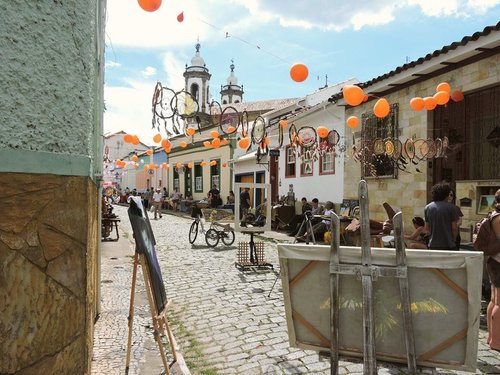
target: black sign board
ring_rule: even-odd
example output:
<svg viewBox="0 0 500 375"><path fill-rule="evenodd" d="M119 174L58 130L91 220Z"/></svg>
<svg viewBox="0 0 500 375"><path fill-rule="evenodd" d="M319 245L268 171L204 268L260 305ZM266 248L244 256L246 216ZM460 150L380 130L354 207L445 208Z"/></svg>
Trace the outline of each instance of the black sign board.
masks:
<svg viewBox="0 0 500 375"><path fill-rule="evenodd" d="M279 157L280 155L280 150L278 149L273 149L269 150L269 156L274 157Z"/></svg>
<svg viewBox="0 0 500 375"><path fill-rule="evenodd" d="M156 253L155 248L156 243L149 219L145 210L139 197L130 197L129 201L130 205L128 211L129 218L132 226L136 247L136 252L145 256L147 262L148 272L156 306L158 315L164 310L167 302L167 298L159 264Z"/></svg>

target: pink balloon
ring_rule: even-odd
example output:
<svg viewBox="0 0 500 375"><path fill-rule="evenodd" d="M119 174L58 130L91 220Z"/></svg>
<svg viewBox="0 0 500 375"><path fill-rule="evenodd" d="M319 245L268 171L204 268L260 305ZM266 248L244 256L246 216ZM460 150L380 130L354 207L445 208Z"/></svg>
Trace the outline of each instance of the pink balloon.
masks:
<svg viewBox="0 0 500 375"><path fill-rule="evenodd" d="M179 22L183 22L184 18L184 15L182 11L177 17L177 21Z"/></svg>

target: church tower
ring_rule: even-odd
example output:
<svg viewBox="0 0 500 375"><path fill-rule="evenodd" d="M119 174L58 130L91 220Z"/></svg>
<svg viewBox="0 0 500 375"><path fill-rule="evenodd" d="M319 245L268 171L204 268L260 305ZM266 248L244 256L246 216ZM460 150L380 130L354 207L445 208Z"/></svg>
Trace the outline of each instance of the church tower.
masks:
<svg viewBox="0 0 500 375"><path fill-rule="evenodd" d="M229 76L227 79L227 84L221 86L221 105L227 104L240 103L243 99L243 85L238 85L238 81L236 75L235 77L234 71L235 65L232 59L230 67L231 71Z"/></svg>
<svg viewBox="0 0 500 375"><path fill-rule="evenodd" d="M191 61L191 66L187 66L183 75L185 79L185 90L191 94L197 99L199 106L199 111L205 113L209 114L209 105L211 101L211 97L209 89L209 83L211 75L206 67L204 59L200 55L200 43L198 42L195 47L197 51Z"/></svg>

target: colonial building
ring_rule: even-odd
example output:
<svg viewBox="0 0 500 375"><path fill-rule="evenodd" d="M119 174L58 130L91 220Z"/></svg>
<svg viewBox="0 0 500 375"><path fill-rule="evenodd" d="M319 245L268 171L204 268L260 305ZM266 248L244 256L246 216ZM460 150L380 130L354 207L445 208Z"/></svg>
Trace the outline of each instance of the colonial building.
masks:
<svg viewBox="0 0 500 375"><path fill-rule="evenodd" d="M462 241L471 241L471 226L486 213L493 194L500 186L500 112L500 23L483 30L378 77L362 83L351 80L324 89L263 115L270 135L270 147L274 156L257 156L257 146L247 151L237 150L235 157L235 176L272 183L272 201L293 189L296 199L305 196L309 199L316 197L321 201L331 200L335 203L358 199L358 183L362 178L368 181L370 193L370 216L379 220L387 219L381 203L386 202L403 212L406 226L411 228L411 218L423 215L424 206L430 201L430 189L434 184L443 180L449 181L456 190L457 202L463 212ZM329 132L336 131L338 139L334 148L307 155L307 149L299 145L293 146L292 137L307 133L306 128L326 127ZM432 109L416 111L411 108L410 100L416 97L432 97L436 92L436 87L444 81L451 86L452 98L448 103ZM360 105L353 107L345 103L341 90L344 85L357 83L367 95ZM385 119L377 119L372 108L379 98L386 98L390 104L390 113ZM359 119L359 126L347 127L346 122L352 115ZM279 135L280 119L288 121L281 140ZM402 149L405 143L416 155L410 159ZM374 144L386 147L376 151Z"/></svg>

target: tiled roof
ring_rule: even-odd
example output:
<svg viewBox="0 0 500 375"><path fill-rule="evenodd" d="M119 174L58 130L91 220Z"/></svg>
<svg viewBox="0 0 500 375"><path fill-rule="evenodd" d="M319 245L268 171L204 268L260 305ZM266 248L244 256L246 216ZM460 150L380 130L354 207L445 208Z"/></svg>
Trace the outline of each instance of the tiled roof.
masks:
<svg viewBox="0 0 500 375"><path fill-rule="evenodd" d="M227 104L221 106L223 110L227 107L230 106L234 107L240 113L246 110L248 112L260 112L264 113L271 110L281 109L297 102L301 98L286 98L284 99L276 99L260 101L247 102Z"/></svg>
<svg viewBox="0 0 500 375"><path fill-rule="evenodd" d="M447 53L463 47L469 43L474 42L483 37L487 36L496 31L500 31L500 21L495 25L485 27L483 31L477 32L470 36L463 37L461 41L455 42L445 46L440 49L428 54L425 56L413 61L400 66L389 72L372 79L359 84L360 88L366 88L380 82L423 64L428 61L447 54ZM342 97L341 91L340 93L330 97L334 100ZM475 51L476 56L477 55L484 52L481 48ZM493 47L494 48L498 47L498 45Z"/></svg>
<svg viewBox="0 0 500 375"><path fill-rule="evenodd" d="M486 27L483 31L474 33L472 36L467 36L463 37L461 41L457 42L453 42L452 44L445 46L440 49L428 54L427 55L416 60L405 64L387 73L360 84L361 87L367 87L377 82L385 79L400 73L406 70L414 67L441 55L449 52L467 44L472 41L476 41L481 37L483 37L489 34L493 31L500 31L500 22L495 25Z"/></svg>

